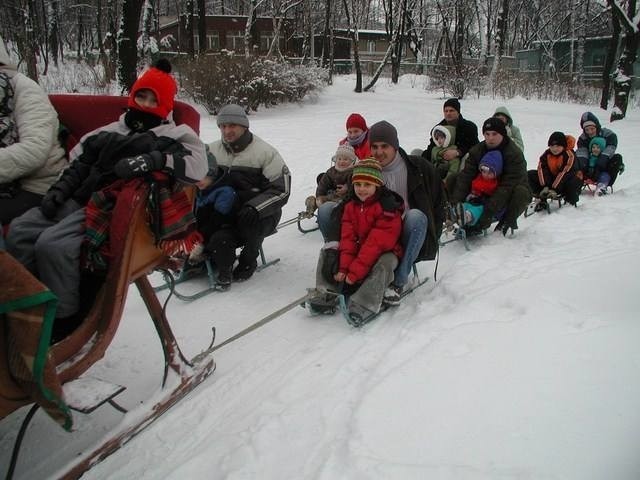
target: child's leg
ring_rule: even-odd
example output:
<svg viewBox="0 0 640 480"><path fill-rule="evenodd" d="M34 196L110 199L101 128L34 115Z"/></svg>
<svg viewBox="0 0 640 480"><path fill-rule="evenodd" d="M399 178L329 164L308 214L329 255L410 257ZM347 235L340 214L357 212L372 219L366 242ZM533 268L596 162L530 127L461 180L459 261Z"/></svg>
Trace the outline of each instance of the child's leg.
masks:
<svg viewBox="0 0 640 480"><path fill-rule="evenodd" d="M392 252L387 252L382 254L358 290L352 295L350 303L350 309L354 304L376 314L379 310L383 299L384 293L388 285L391 284L394 278L394 271L398 263L398 259Z"/></svg>

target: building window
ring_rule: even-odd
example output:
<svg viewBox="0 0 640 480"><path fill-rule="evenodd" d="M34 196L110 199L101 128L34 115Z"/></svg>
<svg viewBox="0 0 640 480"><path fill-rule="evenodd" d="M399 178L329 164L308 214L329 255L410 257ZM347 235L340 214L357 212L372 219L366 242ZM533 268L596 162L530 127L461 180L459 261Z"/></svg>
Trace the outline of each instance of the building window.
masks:
<svg viewBox="0 0 640 480"><path fill-rule="evenodd" d="M260 45L260 51L264 52L268 51L274 39L274 34L271 32L261 32L260 35L260 41L259 39Z"/></svg>
<svg viewBox="0 0 640 480"><path fill-rule="evenodd" d="M219 34L216 30L216 32L208 32L207 35L207 48L211 50L219 50L220 48Z"/></svg>
<svg viewBox="0 0 640 480"><path fill-rule="evenodd" d="M226 48L230 50L240 51L244 51L244 31L227 31L227 43Z"/></svg>
<svg viewBox="0 0 640 480"><path fill-rule="evenodd" d="M375 53L376 51L376 41L374 40L368 40L367 43L367 51L370 53Z"/></svg>

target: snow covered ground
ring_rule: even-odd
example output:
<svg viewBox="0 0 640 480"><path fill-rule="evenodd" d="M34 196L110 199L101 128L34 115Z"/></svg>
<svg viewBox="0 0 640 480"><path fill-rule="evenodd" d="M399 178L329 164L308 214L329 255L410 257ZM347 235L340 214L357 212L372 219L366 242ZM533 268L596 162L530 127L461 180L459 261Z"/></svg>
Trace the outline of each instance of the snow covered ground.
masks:
<svg viewBox="0 0 640 480"><path fill-rule="evenodd" d="M632 110L626 120L609 126L606 113L595 107L513 99L470 98L462 101L462 114L479 125L500 105L506 104L523 133L529 167L534 168L552 130L578 135L580 113L589 109L617 133L628 170L617 181L615 194L601 198L583 196L577 209L570 207L520 220L515 238L504 238L498 233L472 240L469 253L459 241L441 248L437 282L431 281L362 330L350 328L341 316L311 317L306 310L297 307L266 326L216 352L217 372L161 419L84 476L89 479L555 479L640 479L640 347L640 281L640 220L640 176L638 172L640 112ZM293 192L282 219L291 218L304 207L304 198L315 191L315 174L327 168L349 112L361 112L370 124L385 118L397 127L401 145L407 150L425 146L429 130L442 116L442 97L424 89L420 79L404 76L399 86L380 81L374 92L355 94L353 77L339 77L324 93L301 104L261 110L250 117L252 131L279 148L293 174ZM187 357L208 346L210 326L216 326L220 342L302 295L312 283L321 238L319 232L303 235L292 225L264 241L267 258L280 257L280 262L227 292L188 303L173 299L168 306L169 318ZM155 395L162 375L161 351L142 301L132 288L119 332L106 357L88 373L129 387L118 401L131 409ZM76 433L67 435L40 412L27 434L15 477L20 479L51 478L88 443L129 418L103 407L90 416L76 415ZM7 465L16 430L25 412L21 410L0 425L0 465ZM206 142L219 138L214 118L202 118L201 135ZM419 264L420 275L433 277L434 261Z"/></svg>

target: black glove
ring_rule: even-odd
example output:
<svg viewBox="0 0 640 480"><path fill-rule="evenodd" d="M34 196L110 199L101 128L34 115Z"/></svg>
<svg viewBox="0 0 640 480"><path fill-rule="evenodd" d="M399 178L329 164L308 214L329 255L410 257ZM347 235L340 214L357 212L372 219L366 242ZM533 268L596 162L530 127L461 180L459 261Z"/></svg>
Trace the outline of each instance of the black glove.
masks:
<svg viewBox="0 0 640 480"><path fill-rule="evenodd" d="M334 275L338 272L339 266L339 253L337 248L325 248L324 251L324 255L323 262L321 266L321 273L323 277L329 284L333 284L335 282Z"/></svg>
<svg viewBox="0 0 640 480"><path fill-rule="evenodd" d="M51 219L55 216L59 207L63 205L66 199L66 195L60 190L56 188L51 188L45 195L42 200L40 208L43 214L46 218Z"/></svg>
<svg viewBox="0 0 640 480"><path fill-rule="evenodd" d="M258 224L259 220L259 216L258 212L254 207L250 206L245 206L240 209L237 215L237 224L243 228L250 229L254 227Z"/></svg>
<svg viewBox="0 0 640 480"><path fill-rule="evenodd" d="M165 167L166 161L165 157L160 151L152 151L152 152L139 155L135 157L129 157L120 159L116 164L114 168L114 171L117 176L124 179L129 179L137 176L141 176L148 172L153 171L160 170Z"/></svg>

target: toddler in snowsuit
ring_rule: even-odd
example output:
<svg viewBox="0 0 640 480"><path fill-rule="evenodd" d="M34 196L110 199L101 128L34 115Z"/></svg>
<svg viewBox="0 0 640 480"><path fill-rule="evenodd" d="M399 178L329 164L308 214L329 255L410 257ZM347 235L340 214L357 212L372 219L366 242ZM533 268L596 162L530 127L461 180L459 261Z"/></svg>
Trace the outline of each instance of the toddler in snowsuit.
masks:
<svg viewBox="0 0 640 480"><path fill-rule="evenodd" d="M611 181L611 176L608 171L600 168L601 162L600 158L606 146L606 140L602 137L596 136L591 139L589 143L589 151L590 153L587 166L583 173L584 180L590 180L597 183L596 191L598 196L606 195L607 189Z"/></svg>
<svg viewBox="0 0 640 480"><path fill-rule="evenodd" d="M209 170L205 178L196 184L199 189L195 204L198 229L203 238L203 242L196 244L189 255L188 261L192 266L204 261L206 256L204 252L205 246L215 231L233 225L234 220L233 213L239 209L237 193L231 185L230 176L227 169L219 166L212 154L208 151Z"/></svg>
<svg viewBox="0 0 640 480"><path fill-rule="evenodd" d="M402 254L401 237L404 202L400 196L383 186L382 167L375 159L366 159L357 163L353 170L350 198L345 204L341 220L341 229L339 247L339 264L338 271L332 279L323 277L322 270L324 250L321 251L316 274L316 284L319 291L319 303L326 305L324 292L328 290L337 291L336 284L344 283L343 292L352 294L349 301L349 316L357 323L365 321L380 311L386 287L393 281L395 269ZM314 299L309 302L313 310Z"/></svg>
<svg viewBox="0 0 640 480"><path fill-rule="evenodd" d="M498 181L503 169L503 160L502 153L498 150L489 150L481 159L479 163L479 171L477 175L471 182L471 191L467 196L464 202L457 206L458 212L458 217L461 221L463 227L474 227L484 211L484 203L487 198L494 194L498 186Z"/></svg>
<svg viewBox="0 0 640 480"><path fill-rule="evenodd" d="M572 135L566 135L562 132L553 132L548 141L548 149L540 156L537 169L528 171L529 183L533 193L540 198L540 206L544 205L548 199L555 200L560 195L564 196L565 200L573 206L577 204L582 186L582 181L577 175L577 163L573 150L576 140ZM542 209L537 206L537 210Z"/></svg>
<svg viewBox="0 0 640 480"><path fill-rule="evenodd" d="M459 156L449 161L445 160L443 157L444 152L449 150L458 151L455 141L455 127L451 126L436 125L431 132L432 139L435 145L431 151L431 161L437 169L440 176L444 179L445 185L448 185L454 175L457 174L460 168L461 160Z"/></svg>
<svg viewBox="0 0 640 480"><path fill-rule="evenodd" d="M352 170L354 164L357 158L353 148L347 144L343 144L338 146L335 154L332 159L333 165L323 174L318 177L318 183L315 196L309 196L305 201L305 205L307 210L307 214L311 215L317 207L328 201L332 201L336 202L344 199L349 189Z"/></svg>

